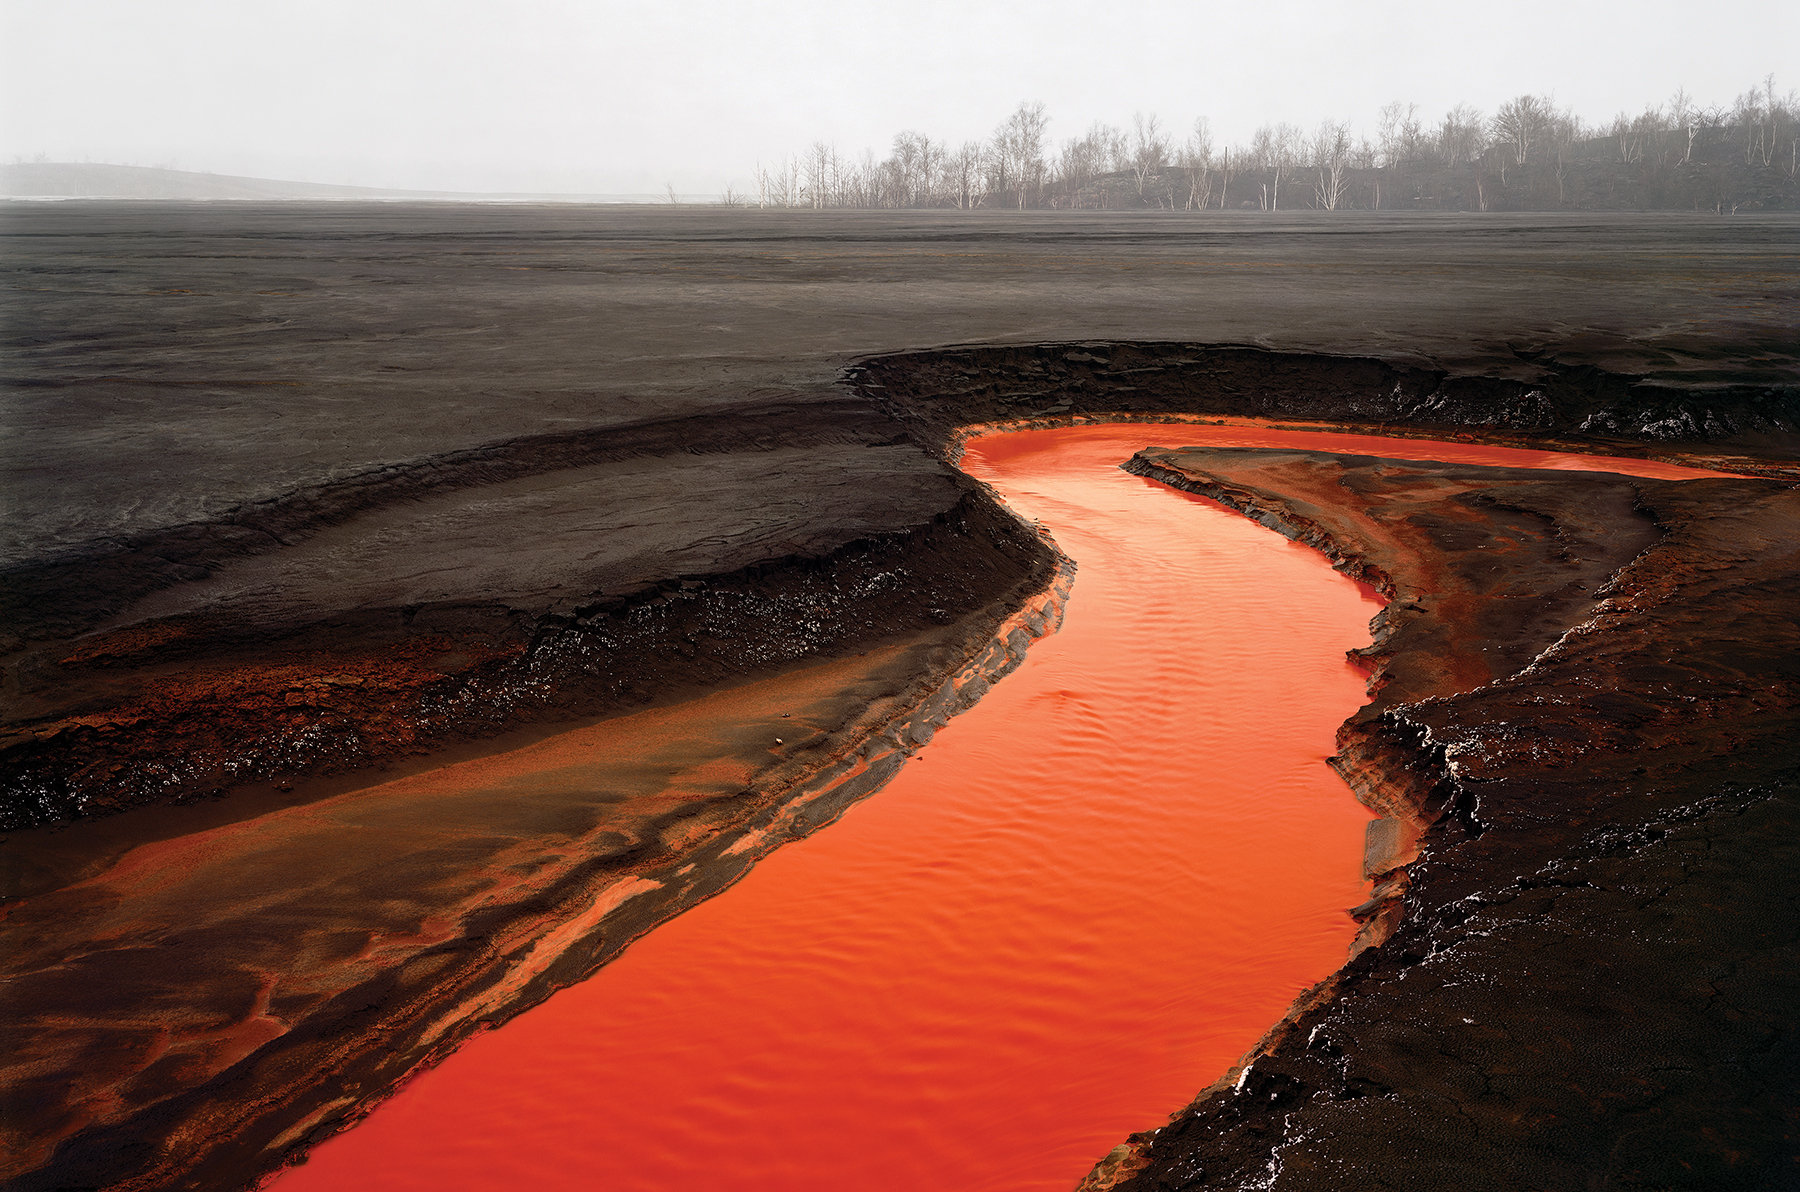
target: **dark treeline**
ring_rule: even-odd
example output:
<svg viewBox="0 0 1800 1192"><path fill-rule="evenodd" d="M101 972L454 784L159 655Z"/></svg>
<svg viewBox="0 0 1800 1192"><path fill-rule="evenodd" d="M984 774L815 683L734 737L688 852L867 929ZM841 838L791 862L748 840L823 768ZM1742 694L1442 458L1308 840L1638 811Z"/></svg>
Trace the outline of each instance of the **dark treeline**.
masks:
<svg viewBox="0 0 1800 1192"><path fill-rule="evenodd" d="M1216 145L1204 117L1178 140L1153 116L1138 115L1129 130L1099 123L1053 147L1044 103L1024 103L984 141L950 145L917 132L900 132L885 160L868 151L852 160L821 141L772 169L758 168L753 192L723 195L727 205L828 208L1160 208L1170 210L1436 210L1687 209L1721 211L1800 209L1800 97L1777 93L1772 74L1727 105L1702 106L1680 91L1670 102L1594 125L1543 96L1520 95L1490 115L1460 104L1434 123L1423 120L1416 105L1395 102L1382 109L1373 138L1342 121L1324 120L1310 130L1290 124L1263 125L1245 145Z"/></svg>

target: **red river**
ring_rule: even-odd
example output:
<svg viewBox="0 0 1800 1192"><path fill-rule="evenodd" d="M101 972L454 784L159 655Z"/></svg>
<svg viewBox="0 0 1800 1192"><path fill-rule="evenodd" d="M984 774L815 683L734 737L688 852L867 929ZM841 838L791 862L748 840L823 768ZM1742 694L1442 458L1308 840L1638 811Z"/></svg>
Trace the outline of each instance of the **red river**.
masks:
<svg viewBox="0 0 1800 1192"><path fill-rule="evenodd" d="M1480 446L1235 426L1125 424L996 435L970 440L963 464L1024 517L1041 521L1080 567L1063 626L975 708L955 720L886 787L826 830L775 853L730 890L641 938L594 978L465 1047L279 1181L279 1192L574 1192L1064 1192L1127 1133L1159 1124L1247 1050L1301 990L1337 968L1352 937L1366 812L1325 764L1337 725L1363 701L1363 678L1343 653L1365 643L1377 601L1311 551L1214 504L1121 472L1116 465L1147 444L1283 447L1471 463L1596 469L1672 478L1705 474L1667 465Z"/></svg>

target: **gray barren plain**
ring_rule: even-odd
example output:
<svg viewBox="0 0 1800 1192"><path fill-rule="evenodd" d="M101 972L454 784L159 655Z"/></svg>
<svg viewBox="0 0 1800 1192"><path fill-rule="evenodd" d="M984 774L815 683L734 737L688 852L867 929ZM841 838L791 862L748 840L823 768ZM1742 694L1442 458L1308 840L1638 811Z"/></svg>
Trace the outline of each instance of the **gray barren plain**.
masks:
<svg viewBox="0 0 1800 1192"><path fill-rule="evenodd" d="M7 1189L241 1187L357 1117L415 1068L593 970L637 934L726 885L759 855L864 795L1053 625L1067 561L953 466L960 427L1167 416L1246 417L1671 458L1743 477L1681 483L1444 473L1460 497L1440 513L1380 459L1145 455L1135 470L1236 504L1398 595L1375 653L1377 700L1340 734L1340 768L1366 803L1419 840L1374 860L1363 950L1219 1086L1107 1156L1086 1188L1762 1188L1800 1185L1800 910L1792 893L1799 792L1800 216L826 212L460 204L56 202L5 207L5 517L0 522L0 860L4 860ZM332 808L385 780L681 697L774 679L806 688L805 731L774 752L754 715L704 747L742 765L745 781L681 795L649 769L528 803L498 791L387 807L391 831L353 857L315 829ZM1581 574L1525 595L1470 565L1503 538L1530 574ZM538 855L560 857L510 903L487 896L496 872ZM451 938L369 955L431 917ZM120 860L154 844L169 861L158 885ZM303 840L284 812L319 811Z"/></svg>

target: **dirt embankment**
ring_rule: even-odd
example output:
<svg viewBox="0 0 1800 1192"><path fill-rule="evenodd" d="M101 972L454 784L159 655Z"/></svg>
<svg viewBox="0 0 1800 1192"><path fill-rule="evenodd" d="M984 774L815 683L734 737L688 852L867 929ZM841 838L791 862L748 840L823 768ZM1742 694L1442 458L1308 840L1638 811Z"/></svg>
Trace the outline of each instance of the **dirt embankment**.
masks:
<svg viewBox="0 0 1800 1192"><path fill-rule="evenodd" d="M1613 454L1701 456L1711 451L1790 462L1800 446L1800 389L1735 383L1729 367L1687 389L1660 385L1586 366L1565 366L1546 356L1514 353L1538 374L1534 382L1461 375L1367 359L1212 345L1133 342L977 347L870 357L850 369L849 383L927 443L942 444L968 423L1051 422L1089 417L1189 414L1344 424L1390 434L1442 435L1473 432L1493 441L1561 444Z"/></svg>
<svg viewBox="0 0 1800 1192"><path fill-rule="evenodd" d="M949 469L920 470L892 424L850 399L507 442L320 485L211 521L118 540L7 575L4 612L12 632L0 743L0 829L16 829L217 794L248 782L291 783L303 775L351 771L519 726L616 710L882 638L953 625L1041 572L1047 558L1035 537Z"/></svg>
<svg viewBox="0 0 1800 1192"><path fill-rule="evenodd" d="M1372 831L1365 945L1342 972L1304 999L1243 1064L1159 1129L1132 1136L1083 1186L1089 1189L1444 1187L1769 1188L1791 1184L1800 1152L1793 1116L1800 1041L1791 1016L1800 975L1800 921L1788 876L1800 858L1800 628L1791 594L1800 582L1800 487L1770 480L1653 481L1540 475L1509 480L1354 458L1323 468L1268 468L1247 479L1214 453L1143 452L1131 470L1223 500L1320 547L1390 590L1376 699L1340 730L1338 768L1368 804L1394 818L1400 832ZM1329 485L1353 497L1349 511L1317 500Z"/></svg>

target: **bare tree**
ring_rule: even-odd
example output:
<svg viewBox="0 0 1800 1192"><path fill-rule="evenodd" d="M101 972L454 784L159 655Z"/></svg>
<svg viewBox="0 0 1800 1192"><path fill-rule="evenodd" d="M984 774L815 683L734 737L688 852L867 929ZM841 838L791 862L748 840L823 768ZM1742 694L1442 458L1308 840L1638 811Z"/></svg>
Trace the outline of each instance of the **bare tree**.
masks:
<svg viewBox="0 0 1800 1192"><path fill-rule="evenodd" d="M1318 206L1328 210L1336 210L1344 198L1351 152L1350 132L1347 124L1327 120L1320 124L1311 141L1310 150L1311 163L1318 173L1315 190Z"/></svg>
<svg viewBox="0 0 1800 1192"><path fill-rule="evenodd" d="M1240 153L1241 161L1253 170L1267 169L1274 154L1274 143L1275 135L1272 125L1262 125L1254 132L1250 144ZM1260 206L1265 211L1269 209L1269 184L1263 181L1260 185Z"/></svg>
<svg viewBox="0 0 1800 1192"><path fill-rule="evenodd" d="M1647 146L1656 141L1666 126L1661 107L1651 106L1635 118L1622 111L1614 117L1606 134L1615 141L1620 160L1626 163L1642 162Z"/></svg>
<svg viewBox="0 0 1800 1192"><path fill-rule="evenodd" d="M1205 117L1195 119L1192 131L1181 153L1180 164L1188 176L1189 185L1186 209L1204 209L1210 202L1212 186L1213 146L1209 123Z"/></svg>
<svg viewBox="0 0 1800 1192"><path fill-rule="evenodd" d="M1566 179L1568 165L1574 155L1575 146L1587 135L1586 125L1571 109L1559 112L1552 109L1547 127L1547 136L1555 161L1555 176L1558 188L1558 203L1566 201Z"/></svg>
<svg viewBox="0 0 1800 1192"><path fill-rule="evenodd" d="M946 183L951 199L959 209L970 209L979 204L981 182L985 164L985 151L979 142L966 142L946 160Z"/></svg>
<svg viewBox="0 0 1800 1192"><path fill-rule="evenodd" d="M838 189L842 206L867 207L879 206L882 200L884 182L883 163L878 161L873 150L865 147L858 159L844 161L841 168Z"/></svg>
<svg viewBox="0 0 1800 1192"><path fill-rule="evenodd" d="M1772 73L1737 99L1732 115L1732 122L1738 126L1739 134L1744 139L1746 164L1771 165L1780 148L1791 146L1795 120L1800 103L1791 91L1785 98L1776 92L1774 77Z"/></svg>
<svg viewBox="0 0 1800 1192"><path fill-rule="evenodd" d="M1670 126L1681 135L1679 142L1682 148L1681 163L1690 162L1694 140L1699 132L1700 109L1684 89L1678 89L1668 104L1668 118Z"/></svg>
<svg viewBox="0 0 1800 1192"><path fill-rule="evenodd" d="M1264 183L1263 207L1267 210L1279 210L1279 191L1282 178L1292 172L1303 138L1301 131L1294 125L1283 123L1272 126L1266 125L1260 126L1254 135L1248 155L1255 167L1271 175L1271 183Z"/></svg>
<svg viewBox="0 0 1800 1192"><path fill-rule="evenodd" d="M1114 170L1124 133L1097 120L1082 137L1065 142L1056 164L1056 174L1059 184L1065 188L1071 205L1079 204L1079 193L1097 176Z"/></svg>
<svg viewBox="0 0 1800 1192"><path fill-rule="evenodd" d="M1420 157L1424 141L1423 131L1417 117L1417 104L1394 101L1383 106L1378 114L1377 145L1380 166L1391 178L1395 188L1404 190L1404 166ZM1376 178L1376 207L1380 206L1380 179Z"/></svg>
<svg viewBox="0 0 1800 1192"><path fill-rule="evenodd" d="M1438 135L1438 154L1447 166L1453 169L1461 164L1475 160L1485 147L1484 123L1481 113L1470 105L1460 103L1446 114Z"/></svg>
<svg viewBox="0 0 1800 1192"><path fill-rule="evenodd" d="M788 206L801 206L805 200L805 187L803 181L803 168L801 159L797 156L789 158L783 183L784 204Z"/></svg>
<svg viewBox="0 0 1800 1192"><path fill-rule="evenodd" d="M942 166L943 150L924 134L908 131L896 134L892 146L892 153L886 165L890 181L887 205L900 207L929 206L935 201L938 179Z"/></svg>
<svg viewBox="0 0 1800 1192"><path fill-rule="evenodd" d="M837 154L834 146L818 140L809 148L804 162L805 180L803 193L806 206L822 208L831 204L836 186L838 170Z"/></svg>
<svg viewBox="0 0 1800 1192"><path fill-rule="evenodd" d="M1158 118L1153 114L1147 117L1141 113L1134 113L1134 139L1131 167L1136 181L1138 193L1142 196L1147 176L1160 170L1167 164L1170 146L1167 137L1161 132Z"/></svg>
<svg viewBox="0 0 1800 1192"><path fill-rule="evenodd" d="M1115 127L1097 123L1095 127L1104 131L1106 139L1106 168L1108 172L1123 172L1131 166L1131 149L1129 139L1124 130Z"/></svg>
<svg viewBox="0 0 1800 1192"><path fill-rule="evenodd" d="M1732 114L1732 122L1743 140L1745 164L1754 164L1757 158L1762 129L1762 95L1759 87L1754 87L1737 97Z"/></svg>
<svg viewBox="0 0 1800 1192"><path fill-rule="evenodd" d="M1523 95L1501 105L1492 121L1492 131L1495 139L1509 146L1516 165L1523 166L1528 163L1532 146L1539 143L1548 132L1554 109L1552 103L1545 97Z"/></svg>
<svg viewBox="0 0 1800 1192"><path fill-rule="evenodd" d="M1019 210L1023 210L1032 193L1041 188L1045 167L1043 152L1048 118L1042 101L1025 102L995 131L993 159L995 191L1015 195Z"/></svg>
<svg viewBox="0 0 1800 1192"><path fill-rule="evenodd" d="M773 170L764 169L759 163L757 170L759 206L793 206L798 203L803 189L801 182L801 167L798 158L791 158Z"/></svg>
<svg viewBox="0 0 1800 1192"><path fill-rule="evenodd" d="M1417 118L1417 105L1395 101L1383 106L1378 117L1378 144L1383 166L1394 167L1418 158L1423 144L1423 133Z"/></svg>

